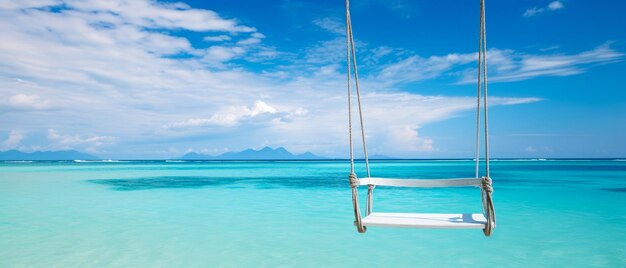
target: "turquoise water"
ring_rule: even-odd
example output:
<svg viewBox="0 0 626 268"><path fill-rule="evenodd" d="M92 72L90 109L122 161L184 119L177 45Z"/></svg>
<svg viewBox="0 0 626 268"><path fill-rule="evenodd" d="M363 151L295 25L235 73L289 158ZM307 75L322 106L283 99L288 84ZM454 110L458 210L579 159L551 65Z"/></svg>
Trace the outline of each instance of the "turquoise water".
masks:
<svg viewBox="0 0 626 268"><path fill-rule="evenodd" d="M353 225L350 190L347 181L348 164L344 162L193 162L174 163L154 162L86 163L0 163L0 267L79 267L102 266L137 267L278 267L414 267L418 266L447 267L454 266L505 267L626 267L626 161L493 161L494 195L498 224L492 237L486 239L480 230L439 230L370 228L366 234L358 234ZM411 189L378 187L375 196L375 211L400 212L481 212L479 190L472 188L440 189ZM379 161L372 163L372 174L376 176L420 178L472 177L474 164L469 161ZM361 188L361 201L365 198L365 189Z"/></svg>

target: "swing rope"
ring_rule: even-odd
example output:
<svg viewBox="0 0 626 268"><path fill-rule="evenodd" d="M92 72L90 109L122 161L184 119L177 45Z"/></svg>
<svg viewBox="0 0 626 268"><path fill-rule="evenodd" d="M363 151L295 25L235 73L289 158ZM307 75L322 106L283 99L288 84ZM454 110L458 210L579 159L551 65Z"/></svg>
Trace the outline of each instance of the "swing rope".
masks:
<svg viewBox="0 0 626 268"><path fill-rule="evenodd" d="M487 221L483 230L486 237L491 235L496 224L496 216L492 196L493 190L492 181L490 177L490 168L489 163L490 159L489 152L488 117L488 90L487 67L486 25L485 12L485 0L480 0L480 24L478 61L477 98L476 155L476 177L479 177L479 166L480 161L479 156L480 108L481 104L480 100L482 87L484 118L485 163L485 175L482 181L481 193L483 206L483 212L486 216Z"/></svg>
<svg viewBox="0 0 626 268"><path fill-rule="evenodd" d="M354 69L355 83L357 95L359 115L363 146L367 173L368 177L370 176L369 164L366 146L364 126L363 122L360 95L360 89L359 85L354 42L352 32L352 28L349 7L349 0L345 0L346 10L346 51L347 63L348 95L348 115L350 154L350 161L351 171L349 176L349 180L352 191L352 198L355 217L355 224L357 227L358 232L363 233L366 231L366 227L362 223L362 219L359 206L358 193L359 180L358 179L355 172L354 161L354 154L352 132L352 109L351 84L350 80L351 72L351 63L353 63ZM371 209L371 205L370 198L368 198L367 206L368 216Z"/></svg>

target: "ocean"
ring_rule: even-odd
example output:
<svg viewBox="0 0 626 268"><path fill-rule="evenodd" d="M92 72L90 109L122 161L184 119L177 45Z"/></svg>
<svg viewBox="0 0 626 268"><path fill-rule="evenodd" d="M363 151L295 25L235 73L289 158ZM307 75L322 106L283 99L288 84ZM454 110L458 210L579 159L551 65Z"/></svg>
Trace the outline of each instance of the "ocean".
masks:
<svg viewBox="0 0 626 268"><path fill-rule="evenodd" d="M366 234L358 234L353 224L350 190L347 179L349 168L347 161L233 161L195 162L159 161L59 162L0 162L0 267L429 267L626 267L626 160L503 160L492 162L495 207L498 221L492 237L484 237L481 230L398 229L370 227ZM442 212L477 213L481 211L480 194L478 188L423 189L376 187L374 212ZM380 177L429 178L473 177L473 162L461 160L423 161L413 160L371 162L372 175ZM364 210L366 187L361 187L361 205ZM363 163L356 166L360 176L364 176Z"/></svg>

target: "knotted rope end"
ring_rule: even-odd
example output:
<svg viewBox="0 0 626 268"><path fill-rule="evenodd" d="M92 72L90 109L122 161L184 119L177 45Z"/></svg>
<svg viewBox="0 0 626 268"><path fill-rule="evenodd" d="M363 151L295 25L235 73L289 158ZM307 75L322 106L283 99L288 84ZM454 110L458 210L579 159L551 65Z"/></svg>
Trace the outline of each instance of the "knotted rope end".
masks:
<svg viewBox="0 0 626 268"><path fill-rule="evenodd" d="M358 179L356 174L354 173L350 173L349 178L350 187L353 188L357 188L360 184L359 180Z"/></svg>
<svg viewBox="0 0 626 268"><path fill-rule="evenodd" d="M487 176L483 177L482 178L482 189L486 192L490 194L493 193L492 179L489 177L485 177Z"/></svg>
<svg viewBox="0 0 626 268"><path fill-rule="evenodd" d="M490 177L486 176L482 178L482 183L481 183L483 194L483 199L484 211L486 214L486 219L487 221L484 229L483 230L485 236L491 236L496 224L495 212L493 204L492 195L493 191L492 180Z"/></svg>

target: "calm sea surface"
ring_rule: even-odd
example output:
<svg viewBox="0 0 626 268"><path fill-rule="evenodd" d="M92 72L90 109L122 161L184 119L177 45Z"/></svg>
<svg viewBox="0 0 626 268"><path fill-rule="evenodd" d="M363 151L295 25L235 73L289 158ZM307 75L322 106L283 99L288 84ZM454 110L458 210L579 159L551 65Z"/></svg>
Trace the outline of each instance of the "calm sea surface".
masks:
<svg viewBox="0 0 626 268"><path fill-rule="evenodd" d="M370 228L366 234L358 234L353 225L350 191L347 180L348 162L134 162L100 163L50 162L18 163L0 162L0 267L80 267L103 266L136 267L278 267L465 267L626 267L626 162L615 160L601 161L493 161L492 173L495 189L494 196L498 225L492 237L486 239L480 230L441 230ZM375 212L481 212L480 196L478 188L414 189L377 187L375 195ZM371 175L382 177L432 178L473 177L472 161L373 161ZM361 201L365 199L366 189L361 188Z"/></svg>

